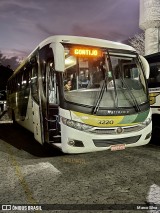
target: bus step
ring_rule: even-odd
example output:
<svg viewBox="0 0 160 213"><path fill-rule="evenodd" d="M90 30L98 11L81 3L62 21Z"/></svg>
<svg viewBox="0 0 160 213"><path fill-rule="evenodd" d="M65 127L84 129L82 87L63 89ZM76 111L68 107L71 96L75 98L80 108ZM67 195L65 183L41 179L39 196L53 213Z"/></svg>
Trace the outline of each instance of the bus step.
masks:
<svg viewBox="0 0 160 213"><path fill-rule="evenodd" d="M49 143L61 143L61 138L51 138L53 139L49 140Z"/></svg>
<svg viewBox="0 0 160 213"><path fill-rule="evenodd" d="M62 149L62 144L60 143L54 143L53 145L57 147L58 148Z"/></svg>
<svg viewBox="0 0 160 213"><path fill-rule="evenodd" d="M60 140L61 142L61 137L60 133L57 132L57 129L50 129L49 132L49 142L53 143L57 142L58 144Z"/></svg>
<svg viewBox="0 0 160 213"><path fill-rule="evenodd" d="M54 143L61 144L61 140L58 140L54 141L49 141L50 144L56 144Z"/></svg>
<svg viewBox="0 0 160 213"><path fill-rule="evenodd" d="M47 120L47 121L52 123L57 122L57 120Z"/></svg>
<svg viewBox="0 0 160 213"><path fill-rule="evenodd" d="M57 123L51 122L49 122L48 125L48 130L52 129L56 129L57 127Z"/></svg>
<svg viewBox="0 0 160 213"><path fill-rule="evenodd" d="M50 132L55 131L57 131L57 129L49 129L48 131Z"/></svg>
<svg viewBox="0 0 160 213"><path fill-rule="evenodd" d="M60 138L61 138L61 135L56 135L52 137L55 139Z"/></svg>
<svg viewBox="0 0 160 213"><path fill-rule="evenodd" d="M56 122L58 120L54 119L49 119L45 118L46 121L51 122Z"/></svg>

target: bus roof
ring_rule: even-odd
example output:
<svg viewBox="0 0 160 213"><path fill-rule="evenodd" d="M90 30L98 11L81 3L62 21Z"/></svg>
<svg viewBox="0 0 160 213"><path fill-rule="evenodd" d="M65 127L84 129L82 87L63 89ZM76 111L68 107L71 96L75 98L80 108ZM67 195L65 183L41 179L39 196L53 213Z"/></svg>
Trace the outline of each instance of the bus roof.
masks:
<svg viewBox="0 0 160 213"><path fill-rule="evenodd" d="M126 50L133 51L135 52L136 50L132 47L128 45L120 43L121 42L116 42L102 39L86 37L76 36L61 35L57 35L55 36L51 36L42 41L29 55L17 68L14 72L13 75L15 75L25 64L30 58L33 54L38 48L42 48L44 46L53 42L58 43L75 44L92 46L99 47L104 47L113 49ZM12 79L12 76L11 77Z"/></svg>
<svg viewBox="0 0 160 213"><path fill-rule="evenodd" d="M134 48L128 45L120 43L121 42L116 42L102 39L86 37L76 36L61 35L57 35L55 36L51 36L46 39L40 43L38 47L40 47L40 48L52 42L56 42L72 44L86 45L91 46L103 47L117 49L123 49L133 51L137 51Z"/></svg>

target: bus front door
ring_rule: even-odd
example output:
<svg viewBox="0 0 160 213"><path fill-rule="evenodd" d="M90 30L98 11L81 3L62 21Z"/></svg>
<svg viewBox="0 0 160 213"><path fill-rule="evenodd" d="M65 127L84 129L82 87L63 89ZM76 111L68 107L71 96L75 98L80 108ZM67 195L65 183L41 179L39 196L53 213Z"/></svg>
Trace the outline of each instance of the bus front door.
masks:
<svg viewBox="0 0 160 213"><path fill-rule="evenodd" d="M48 63L47 70L47 85L46 94L47 102L47 106L46 123L47 121L46 127L47 141L51 143L59 143L61 138L60 133L59 119L58 106L57 90L56 77L56 73L54 72L54 68L50 65L53 63Z"/></svg>

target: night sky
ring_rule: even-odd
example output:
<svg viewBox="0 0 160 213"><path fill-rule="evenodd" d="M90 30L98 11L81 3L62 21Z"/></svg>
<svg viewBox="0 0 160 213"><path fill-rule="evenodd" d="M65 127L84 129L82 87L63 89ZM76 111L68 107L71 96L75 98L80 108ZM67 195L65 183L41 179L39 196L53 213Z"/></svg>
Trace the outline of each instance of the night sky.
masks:
<svg viewBox="0 0 160 213"><path fill-rule="evenodd" d="M0 52L9 56L18 56L25 57L44 39L52 35L75 35L99 38L117 41L123 41L127 39L140 31L138 26L139 24L139 0L0 0Z"/></svg>

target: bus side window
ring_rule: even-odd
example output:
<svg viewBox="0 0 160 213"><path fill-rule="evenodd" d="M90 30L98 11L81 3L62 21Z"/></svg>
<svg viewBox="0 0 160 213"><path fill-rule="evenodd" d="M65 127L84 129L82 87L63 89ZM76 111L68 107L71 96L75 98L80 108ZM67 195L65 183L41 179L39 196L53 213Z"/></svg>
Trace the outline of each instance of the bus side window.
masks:
<svg viewBox="0 0 160 213"><path fill-rule="evenodd" d="M29 87L29 79L30 71L31 67L30 66L26 66L24 69L22 79L23 79L22 82L22 89L28 89Z"/></svg>
<svg viewBox="0 0 160 213"><path fill-rule="evenodd" d="M38 64L37 64L33 66L32 70L31 85L31 90L33 99L38 103L39 103L38 88Z"/></svg>
<svg viewBox="0 0 160 213"><path fill-rule="evenodd" d="M25 81L25 69L27 68L24 68L22 74L22 86L21 84L22 90L25 89L26 82Z"/></svg>
<svg viewBox="0 0 160 213"><path fill-rule="evenodd" d="M22 72L21 70L19 74L18 72L17 79L17 90L20 91L21 91L22 81Z"/></svg>
<svg viewBox="0 0 160 213"><path fill-rule="evenodd" d="M51 103L56 104L57 102L57 96L56 92L57 93L56 78L56 73L54 71L54 63L48 63L48 94L49 92L48 97L49 103Z"/></svg>
<svg viewBox="0 0 160 213"><path fill-rule="evenodd" d="M160 66L158 66L158 73L156 79L157 82L160 82Z"/></svg>
<svg viewBox="0 0 160 213"><path fill-rule="evenodd" d="M16 75L15 80L15 92L19 91L18 90L18 75Z"/></svg>
<svg viewBox="0 0 160 213"><path fill-rule="evenodd" d="M41 73L42 77L43 91L43 92L46 97L46 67L47 69L46 65L46 61L45 63L41 63Z"/></svg>
<svg viewBox="0 0 160 213"><path fill-rule="evenodd" d="M148 80L148 86L151 87L156 88L154 87L159 87L160 85L160 69L158 65L152 65L151 63L150 68L150 76Z"/></svg>

